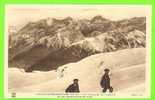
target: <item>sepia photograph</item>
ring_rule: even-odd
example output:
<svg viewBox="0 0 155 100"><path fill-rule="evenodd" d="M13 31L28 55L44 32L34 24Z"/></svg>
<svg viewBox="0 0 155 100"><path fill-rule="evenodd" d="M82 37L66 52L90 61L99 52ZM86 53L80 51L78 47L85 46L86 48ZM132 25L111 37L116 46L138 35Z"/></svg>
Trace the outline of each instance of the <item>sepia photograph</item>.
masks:
<svg viewBox="0 0 155 100"><path fill-rule="evenodd" d="M33 97L35 98L40 97L52 97L56 98L61 97L73 97L112 98L130 98L134 97L141 98L150 96L150 79L151 69L150 65L151 61L150 55L151 51L151 6L145 5L70 5L44 5L27 5L29 4L21 5L11 4L5 6L5 81L5 95L8 97L22 97L26 98Z"/></svg>

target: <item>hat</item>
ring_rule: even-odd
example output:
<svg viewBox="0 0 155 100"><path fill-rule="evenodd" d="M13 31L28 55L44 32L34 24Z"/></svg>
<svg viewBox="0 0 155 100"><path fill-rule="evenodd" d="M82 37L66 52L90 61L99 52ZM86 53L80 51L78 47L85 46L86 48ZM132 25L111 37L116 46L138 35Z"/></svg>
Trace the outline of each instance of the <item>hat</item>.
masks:
<svg viewBox="0 0 155 100"><path fill-rule="evenodd" d="M78 81L78 79L74 79L73 81Z"/></svg>
<svg viewBox="0 0 155 100"><path fill-rule="evenodd" d="M105 71L111 71L107 68L105 69L103 70Z"/></svg>

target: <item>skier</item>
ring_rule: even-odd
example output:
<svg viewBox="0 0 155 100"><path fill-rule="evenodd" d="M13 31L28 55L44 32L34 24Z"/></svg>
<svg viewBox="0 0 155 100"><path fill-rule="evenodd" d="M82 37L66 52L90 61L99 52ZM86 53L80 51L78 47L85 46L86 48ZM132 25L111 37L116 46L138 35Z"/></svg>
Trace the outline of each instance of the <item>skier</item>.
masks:
<svg viewBox="0 0 155 100"><path fill-rule="evenodd" d="M78 83L78 79L74 79L73 82L73 84L69 85L65 91L66 92L80 92Z"/></svg>
<svg viewBox="0 0 155 100"><path fill-rule="evenodd" d="M108 91L106 90L109 89L109 92L113 92L113 89L110 85L110 79L109 74L110 70L107 68L103 71L105 71L105 73L102 77L100 84L103 89L103 93L104 92Z"/></svg>

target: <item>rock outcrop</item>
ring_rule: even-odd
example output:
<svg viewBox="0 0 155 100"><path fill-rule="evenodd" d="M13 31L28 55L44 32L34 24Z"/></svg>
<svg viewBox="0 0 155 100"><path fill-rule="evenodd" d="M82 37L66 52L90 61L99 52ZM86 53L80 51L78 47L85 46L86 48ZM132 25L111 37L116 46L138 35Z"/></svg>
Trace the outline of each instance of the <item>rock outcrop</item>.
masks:
<svg viewBox="0 0 155 100"><path fill-rule="evenodd" d="M117 21L112 21L101 16L96 16L89 20L85 19L75 20L70 17L63 19L48 18L46 19L40 20L36 22L31 22L26 25L21 29L13 37L10 33L9 44L9 67L14 67L23 68L27 71L30 72L34 70L40 70L47 71L51 70L56 69L60 66L65 64L78 61L86 57L97 53L117 51L123 49L132 48L145 47L146 45L145 41L146 41L146 17L138 17Z"/></svg>

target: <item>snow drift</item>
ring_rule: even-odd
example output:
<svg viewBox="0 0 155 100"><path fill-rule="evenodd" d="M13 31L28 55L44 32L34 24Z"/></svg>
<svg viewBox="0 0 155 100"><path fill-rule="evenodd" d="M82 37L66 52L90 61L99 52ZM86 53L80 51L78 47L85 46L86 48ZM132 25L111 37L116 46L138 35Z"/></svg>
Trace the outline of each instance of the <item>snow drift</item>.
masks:
<svg viewBox="0 0 155 100"><path fill-rule="evenodd" d="M145 90L144 83L145 85L145 80L146 56L146 52L145 48L134 48L132 49L126 49L113 52L96 54L85 58L75 63L71 63L67 64L61 66L56 70L45 72L35 71L31 73L26 73L19 69L15 68L9 68L9 73L8 71L9 79L9 91L12 92L14 91L19 92L64 92L67 86L72 83L73 78L78 78L79 80L80 91L83 92L101 92L102 90L99 84L105 68L109 68L110 70L111 84L114 88L114 92L128 91L137 92L141 91L141 92Z"/></svg>

